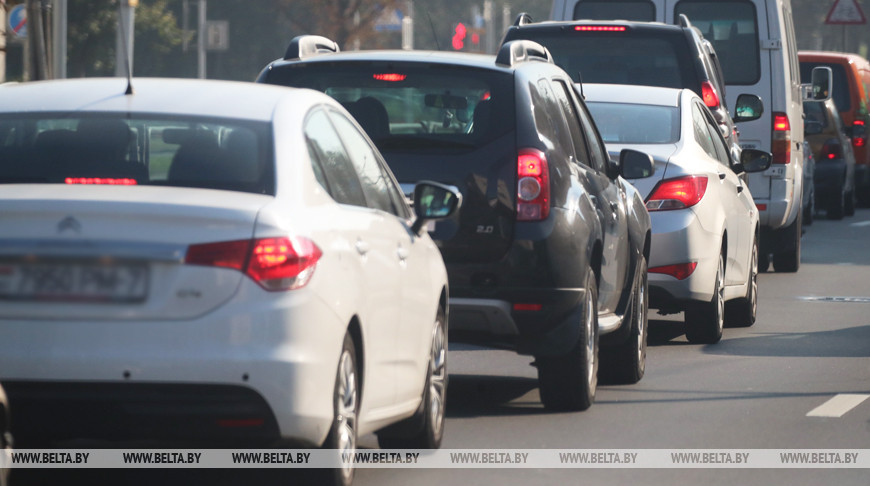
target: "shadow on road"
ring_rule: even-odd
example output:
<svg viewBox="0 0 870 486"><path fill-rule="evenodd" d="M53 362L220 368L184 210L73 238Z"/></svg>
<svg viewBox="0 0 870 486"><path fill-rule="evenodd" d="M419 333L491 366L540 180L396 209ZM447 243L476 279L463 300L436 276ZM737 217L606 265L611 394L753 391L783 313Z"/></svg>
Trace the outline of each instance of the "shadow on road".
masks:
<svg viewBox="0 0 870 486"><path fill-rule="evenodd" d="M679 337L684 336L685 332L685 324L681 321L650 319L648 330L648 346L656 346L673 345L678 346L691 345L686 341L673 341Z"/></svg>
<svg viewBox="0 0 870 486"><path fill-rule="evenodd" d="M534 378L507 376L475 375L451 374L447 395L447 417L505 416L516 415L541 414L546 413L537 393L538 381ZM533 389L534 393L526 397Z"/></svg>
<svg viewBox="0 0 870 486"><path fill-rule="evenodd" d="M708 354L746 356L791 357L870 358L870 325L864 325L847 328L827 331L783 333L773 333L757 332L749 336L723 340L717 344L703 347L703 352Z"/></svg>

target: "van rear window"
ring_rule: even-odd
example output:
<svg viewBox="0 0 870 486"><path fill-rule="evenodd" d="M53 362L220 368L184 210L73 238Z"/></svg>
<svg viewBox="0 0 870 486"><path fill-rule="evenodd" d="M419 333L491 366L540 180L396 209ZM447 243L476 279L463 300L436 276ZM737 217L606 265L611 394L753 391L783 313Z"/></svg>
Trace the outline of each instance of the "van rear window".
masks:
<svg viewBox="0 0 870 486"><path fill-rule="evenodd" d="M575 4L573 15L573 19L578 20L582 19L595 20L608 20L617 19L633 21L655 21L656 17L656 12L655 5L650 0L580 0Z"/></svg>
<svg viewBox="0 0 870 486"><path fill-rule="evenodd" d="M682 0L675 5L675 17L684 13L693 25L713 44L724 72L725 84L730 85L754 85L760 78L760 55L755 7L752 2L744 0L722 1L715 2L694 0Z"/></svg>

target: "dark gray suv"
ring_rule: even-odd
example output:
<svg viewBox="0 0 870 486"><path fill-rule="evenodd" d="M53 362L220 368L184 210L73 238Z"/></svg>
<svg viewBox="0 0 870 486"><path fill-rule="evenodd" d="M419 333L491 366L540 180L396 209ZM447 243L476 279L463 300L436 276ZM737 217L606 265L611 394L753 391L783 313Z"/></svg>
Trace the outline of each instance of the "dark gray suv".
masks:
<svg viewBox="0 0 870 486"><path fill-rule="evenodd" d="M460 212L428 229L441 250L449 275L451 340L515 348L519 353L535 356L543 405L554 410L584 410L592 404L599 374L609 382L635 383L644 375L647 332L647 261L650 249L650 219L640 195L625 179L652 175L652 159L636 150L622 153L619 162L611 162L595 126L571 78L553 62L545 47L525 40L504 44L496 57L461 53L410 51L365 51L341 53L332 41L315 35L294 39L284 57L263 69L257 82L318 89L334 97L348 108L378 147L399 181L411 187L418 180L433 180L456 187L464 198Z"/></svg>

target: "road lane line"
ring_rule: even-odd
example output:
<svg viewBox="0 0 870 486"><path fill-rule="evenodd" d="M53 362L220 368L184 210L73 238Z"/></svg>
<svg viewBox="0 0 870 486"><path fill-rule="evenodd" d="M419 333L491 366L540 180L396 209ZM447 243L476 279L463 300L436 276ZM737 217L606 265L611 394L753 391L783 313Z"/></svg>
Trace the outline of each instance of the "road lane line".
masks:
<svg viewBox="0 0 870 486"><path fill-rule="evenodd" d="M828 417L839 418L869 398L869 394L838 394L823 404L810 411L806 416L810 417Z"/></svg>
<svg viewBox="0 0 870 486"><path fill-rule="evenodd" d="M851 223L850 226L857 227L866 226L870 226L870 220L866 220L866 221Z"/></svg>

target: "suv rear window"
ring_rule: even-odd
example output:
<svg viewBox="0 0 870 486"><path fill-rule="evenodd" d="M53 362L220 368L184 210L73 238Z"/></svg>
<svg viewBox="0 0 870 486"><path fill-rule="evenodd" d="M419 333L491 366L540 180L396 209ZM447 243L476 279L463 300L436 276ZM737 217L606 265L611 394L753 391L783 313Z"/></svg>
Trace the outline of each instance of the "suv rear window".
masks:
<svg viewBox="0 0 870 486"><path fill-rule="evenodd" d="M510 74L487 70L433 64L390 62L317 62L282 66L273 70L268 79L268 83L315 89L329 95L341 103L354 117L381 150L400 148L447 150L475 149L491 142L514 129L514 109L513 78Z"/></svg>
<svg viewBox="0 0 870 486"><path fill-rule="evenodd" d="M274 195L274 172L272 159L270 123L231 120L126 115L122 118L107 115L83 117L62 113L0 118L0 183L46 183L180 186L240 191Z"/></svg>
<svg viewBox="0 0 870 486"><path fill-rule="evenodd" d="M575 5L572 19L607 20L618 19L634 21L655 21L656 17L656 9L654 4L648 0L580 0Z"/></svg>
<svg viewBox="0 0 870 486"><path fill-rule="evenodd" d="M833 77L832 96L838 111L843 112L849 111L851 108L850 91L845 70L843 65L835 63L823 63L802 61L800 64L800 74L802 83L811 83L812 70L816 67L831 67Z"/></svg>
<svg viewBox="0 0 870 486"><path fill-rule="evenodd" d="M675 5L675 17L684 13L693 25L701 31L704 37L712 43L720 61L724 73L725 83L729 85L752 85L760 79L760 59L755 5L748 0L716 1L682 0Z"/></svg>
<svg viewBox="0 0 870 486"><path fill-rule="evenodd" d="M511 29L511 39L522 38L533 40L548 48L555 62L570 75L575 82L594 83L643 85L673 88L688 88L700 93L700 85L685 36L680 30L629 29L621 32L597 32L554 29Z"/></svg>

